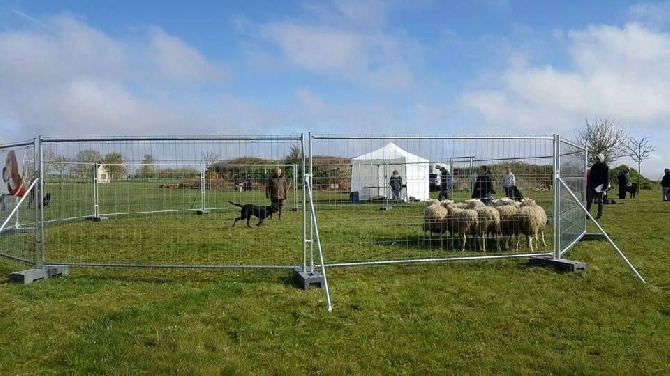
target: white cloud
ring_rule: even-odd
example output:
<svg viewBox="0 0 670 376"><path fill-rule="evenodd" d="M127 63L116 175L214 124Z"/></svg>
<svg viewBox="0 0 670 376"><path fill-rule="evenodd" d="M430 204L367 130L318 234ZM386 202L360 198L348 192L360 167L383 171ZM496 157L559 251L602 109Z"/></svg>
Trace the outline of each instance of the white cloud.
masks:
<svg viewBox="0 0 670 376"><path fill-rule="evenodd" d="M571 60L572 70L560 70L549 65L536 67L517 59L503 72L495 86L469 92L464 95L464 103L480 111L483 117L495 125L505 123L536 131L570 129L581 123L584 118L601 115L618 120L625 125L632 124L648 127L666 126L660 123L670 115L670 69L670 35L654 32L635 24L630 24L623 27L595 26L568 33L570 43L569 56Z"/></svg>
<svg viewBox="0 0 670 376"><path fill-rule="evenodd" d="M145 56L150 66L155 67L159 80L167 80L172 83L177 84L184 84L205 83L213 81L217 81L223 78L223 71L209 61L195 49L187 45L179 38L169 35L161 29L153 26L150 30L150 38L148 50ZM149 70L150 73L155 70Z"/></svg>
<svg viewBox="0 0 670 376"><path fill-rule="evenodd" d="M421 60L422 49L418 43L404 36L402 31L389 30L385 26L386 20L393 9L392 3L374 0L369 1L336 0L332 2L305 5L313 17L308 22L298 18L259 25L257 34L261 42L268 42L272 48L276 48L288 66L314 74L337 79L343 79L362 87L383 90L403 90L411 88L415 83L414 71ZM246 31L249 23L244 23Z"/></svg>
<svg viewBox="0 0 670 376"><path fill-rule="evenodd" d="M566 57L569 61L561 69L550 64L533 65L512 51L513 58L502 72L487 72L485 80L476 81L477 87L464 93L460 100L464 106L479 113L484 122L483 132L529 134L549 134L558 133L567 138L573 138L576 130L582 128L586 119L607 118L623 128L632 136L637 138L653 135L652 142L656 144L658 154L643 163L643 173L653 178L656 171L662 171L670 154L660 147L670 136L666 130L670 116L670 55L670 34L652 29L637 23L630 23L620 27L599 25L557 34L561 39L559 45L567 43ZM623 158L619 163L634 164L629 158Z"/></svg>
<svg viewBox="0 0 670 376"><path fill-rule="evenodd" d="M670 1L657 1L659 2L647 3L640 3L632 5L629 10L630 15L632 19L653 28L666 26L666 25L670 24Z"/></svg>
<svg viewBox="0 0 670 376"><path fill-rule="evenodd" d="M68 16L57 16L48 21L49 29L41 28L36 31L11 31L0 33L0 80L6 89L13 86L48 85L61 84L74 77L122 78L126 57L125 51L120 44L96 30Z"/></svg>
<svg viewBox="0 0 670 376"><path fill-rule="evenodd" d="M36 20L38 28L0 31L0 125L13 127L11 134L4 131L0 143L35 137L40 134L67 136L85 134L89 135L182 134L196 132L207 134L224 132L227 127L236 123L235 119L224 113L198 111L212 105L212 99L202 99L196 93L200 84L220 83L226 72L188 44L158 28L149 28L138 40L128 41L110 36L69 15L60 15L43 20ZM248 131L248 127L234 125L235 130ZM198 101L188 100L195 96L199 97Z"/></svg>

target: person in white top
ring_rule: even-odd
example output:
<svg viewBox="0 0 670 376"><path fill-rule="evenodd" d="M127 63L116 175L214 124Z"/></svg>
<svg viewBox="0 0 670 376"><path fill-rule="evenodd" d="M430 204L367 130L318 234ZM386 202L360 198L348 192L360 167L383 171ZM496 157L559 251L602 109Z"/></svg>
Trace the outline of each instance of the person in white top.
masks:
<svg viewBox="0 0 670 376"><path fill-rule="evenodd" d="M502 177L501 185L505 192L506 197L514 199L515 194L514 193L514 188L516 184L515 175L511 172L511 168L509 166L505 168L505 172Z"/></svg>

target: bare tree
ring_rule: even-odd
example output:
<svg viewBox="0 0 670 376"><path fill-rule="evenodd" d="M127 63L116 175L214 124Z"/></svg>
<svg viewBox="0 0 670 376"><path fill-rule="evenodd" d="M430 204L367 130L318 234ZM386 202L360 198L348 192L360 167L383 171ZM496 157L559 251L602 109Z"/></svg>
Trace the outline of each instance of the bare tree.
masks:
<svg viewBox="0 0 670 376"><path fill-rule="evenodd" d="M638 173L637 182L639 187L639 183L641 171L641 161L651 158L651 153L655 151L654 146L649 142L649 137L645 136L640 139L636 139L632 137L630 137L626 146L630 157L636 162L638 167L637 171Z"/></svg>
<svg viewBox="0 0 670 376"><path fill-rule="evenodd" d="M208 172L213 165L219 160L219 154L212 151L207 151L209 152L203 152L201 156L202 160L205 164L205 171ZM212 189L211 188L211 184L212 185L211 179L208 179L208 188Z"/></svg>
<svg viewBox="0 0 670 376"><path fill-rule="evenodd" d="M64 171L68 169L69 163L68 158L63 155L55 155L49 159L46 163L48 165L47 170L48 172L52 168L59 172L59 189L62 189L63 182L64 176L63 178Z"/></svg>
<svg viewBox="0 0 670 376"><path fill-rule="evenodd" d="M597 119L591 123L587 118L584 128L577 131L577 142L587 147L591 156L601 153L605 156L605 161L609 163L630 154L627 147L629 137L623 129L617 126L612 122L606 119Z"/></svg>
<svg viewBox="0 0 670 376"><path fill-rule="evenodd" d="M216 162L217 162L219 158L219 154L212 151L208 151L210 152L203 152L201 156L202 160L205 164L206 169L207 169Z"/></svg>

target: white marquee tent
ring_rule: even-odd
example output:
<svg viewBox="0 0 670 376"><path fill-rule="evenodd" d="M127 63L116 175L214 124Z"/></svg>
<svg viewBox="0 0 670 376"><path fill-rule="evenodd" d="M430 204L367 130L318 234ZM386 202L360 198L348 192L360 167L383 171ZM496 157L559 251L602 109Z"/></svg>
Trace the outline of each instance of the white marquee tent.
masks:
<svg viewBox="0 0 670 376"><path fill-rule="evenodd" d="M389 180L393 171L397 169L406 187L402 193L402 199L406 201L411 199L423 201L429 199L429 161L406 151L391 142L381 148L354 158L352 160L351 192L358 192L358 198L362 201L391 198L391 192L389 184Z"/></svg>

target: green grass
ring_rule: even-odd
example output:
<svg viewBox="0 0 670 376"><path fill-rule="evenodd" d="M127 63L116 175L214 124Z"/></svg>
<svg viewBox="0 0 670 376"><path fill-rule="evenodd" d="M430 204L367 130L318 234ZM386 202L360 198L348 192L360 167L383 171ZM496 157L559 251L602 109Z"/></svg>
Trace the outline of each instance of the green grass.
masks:
<svg viewBox="0 0 670 376"><path fill-rule="evenodd" d="M670 203L661 203L658 192L643 191L637 199L606 206L601 225L649 283L640 283L607 241L582 242L573 249L568 258L587 262L587 270L582 274L558 273L551 269L527 266L525 260L444 263L395 266L328 268L327 273L334 310L327 313L323 289L297 289L287 270L180 270L72 268L69 276L22 285L0 282L0 374L182 374L186 375L237 374L649 374L670 374L670 282L667 221ZM109 227L138 220L153 221L164 227L167 240L155 237L162 245L146 249L150 253L164 248L189 262L218 260L222 242L232 252L242 254L255 238L254 230L226 229L233 212L188 217L171 229L170 216L136 217L97 223ZM218 234L205 239L195 256L174 253L195 242L173 245L177 238L168 234L197 226ZM273 220L262 231L273 237L270 247L293 242L300 230L289 215L280 222ZM70 256L83 245L88 246L79 259L105 257L114 262L114 245L99 248L68 237L71 246L53 249L58 257ZM330 210L319 218L325 238L342 236L345 244L355 240L356 235L329 223ZM324 245L325 255L346 255L332 240ZM0 261L0 274L6 275L19 269L15 262ZM290 247L275 253L278 260L295 251ZM354 246L340 245L364 253L367 242ZM83 222L58 227L63 228L91 225ZM131 238L123 248L133 249Z"/></svg>

